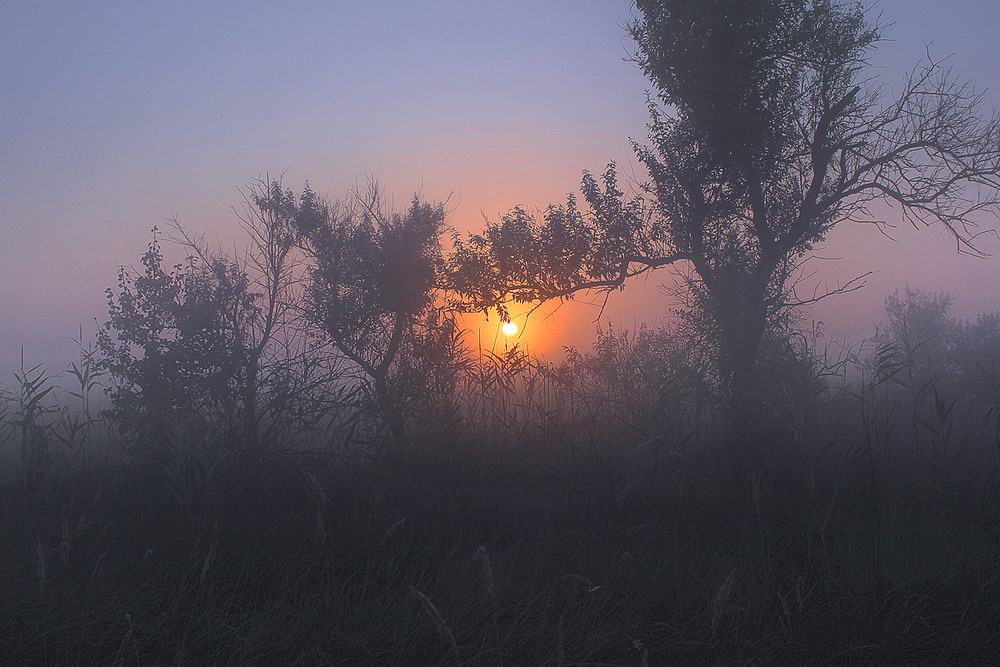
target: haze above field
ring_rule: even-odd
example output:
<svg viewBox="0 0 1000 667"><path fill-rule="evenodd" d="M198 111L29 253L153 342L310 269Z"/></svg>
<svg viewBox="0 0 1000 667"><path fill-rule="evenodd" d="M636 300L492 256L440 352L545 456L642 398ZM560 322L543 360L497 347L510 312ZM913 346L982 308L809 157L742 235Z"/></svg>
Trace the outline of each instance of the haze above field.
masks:
<svg viewBox="0 0 1000 667"><path fill-rule="evenodd" d="M173 218L227 247L241 242L232 208L241 201L237 188L260 175L284 173L284 184L298 191L307 179L316 190L335 198L372 173L404 204L417 189L429 200L449 200L450 224L470 231L517 204L541 208L577 190L583 168L598 172L613 158L625 173L641 177L627 140L645 138L647 80L624 58L633 48L621 26L631 15L628 2L593 2L431 3L400 8L397 3L299 3L294 11L279 3L232 4L166 3L144 6L110 3L5 2L0 12L0 382L7 385L23 344L27 364L43 361L56 371L75 353L70 337L107 317L104 288L115 285L118 265L138 263L153 227ZM895 244L869 228L838 227L821 256L845 258L840 262L815 262L816 282L832 286L870 270L880 270L864 291L829 300L812 311L832 335L864 335L882 315L882 298L907 281L925 290L951 292L960 317L998 308L1000 259L962 257L941 231L899 228ZM987 0L885 0L876 7L892 25L873 61L887 82L897 82L928 52L937 59L953 54L952 65L987 92L987 113L1000 99L1000 48L996 41L1000 4ZM588 343L598 309L577 303L535 323L534 351L557 356L560 345ZM656 279L613 295L603 319L627 328L667 313ZM984 237L981 248L997 256L1000 242Z"/></svg>

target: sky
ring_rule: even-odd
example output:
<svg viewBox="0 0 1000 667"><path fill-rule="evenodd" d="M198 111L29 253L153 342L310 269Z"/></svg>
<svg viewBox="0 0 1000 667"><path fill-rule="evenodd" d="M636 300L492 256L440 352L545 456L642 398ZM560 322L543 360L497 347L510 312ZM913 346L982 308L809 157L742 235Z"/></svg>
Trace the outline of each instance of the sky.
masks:
<svg viewBox="0 0 1000 667"><path fill-rule="evenodd" d="M582 169L600 172L611 159L627 174L642 176L628 142L646 135L645 92L651 87L627 56L633 48L622 26L632 14L628 1L399 2L59 2L6 0L0 4L0 386L10 386L23 347L26 365L42 362L57 372L73 357L79 326L87 338L108 315L104 289L115 286L118 266L138 263L154 225L166 230L172 218L226 247L240 243L234 208L240 204L239 188L261 176L283 175L283 184L298 191L307 180L314 190L335 199L373 175L403 204L418 190L429 201L447 201L451 226L470 231L518 204L540 209L578 190ZM864 336L881 317L884 297L907 282L922 289L952 293L955 314L965 317L1000 308L1000 241L986 239L981 248L994 255L980 260L956 254L954 243L936 230L898 229L892 242L870 228L844 226L834 231L815 266L814 284L834 286L866 271L879 270L864 290L819 304L808 315L824 322L828 337ZM1000 102L1000 3L990 0L883 0L875 8L891 26L872 63L890 85L927 54L945 58L987 92L986 112ZM628 330L666 315L662 273L611 296L606 311L580 302L535 315L524 334L535 350L557 359L562 345L584 345L592 339L596 318Z"/></svg>

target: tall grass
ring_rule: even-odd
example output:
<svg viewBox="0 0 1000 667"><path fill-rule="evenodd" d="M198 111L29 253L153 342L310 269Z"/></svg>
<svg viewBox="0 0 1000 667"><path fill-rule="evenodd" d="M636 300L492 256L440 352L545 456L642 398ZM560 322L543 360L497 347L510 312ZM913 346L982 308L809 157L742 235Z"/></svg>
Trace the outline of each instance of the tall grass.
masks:
<svg viewBox="0 0 1000 667"><path fill-rule="evenodd" d="M21 369L15 389L5 392L0 429L10 478L0 488L0 660L5 664L607 664L988 664L1000 651L1000 489L996 379L982 370L972 393L959 360L936 368L881 339L857 354L856 380L831 382L821 363L804 363L761 396L751 438L759 458L738 477L723 475L725 448L714 386L662 332L603 332L593 353L570 354L561 366L544 365L518 348L476 356L446 399L409 402L406 422L418 446L404 468L383 462L376 449L388 435L359 387L302 382L331 412L297 433L313 438L311 449L278 447L255 459L236 458L214 424L194 414L173 422L155 455L157 467L141 470L95 452L152 445L135 438L125 440L90 411L97 380L82 360L68 375L79 386L61 395L42 368ZM79 402L80 422L65 421L57 395Z"/></svg>

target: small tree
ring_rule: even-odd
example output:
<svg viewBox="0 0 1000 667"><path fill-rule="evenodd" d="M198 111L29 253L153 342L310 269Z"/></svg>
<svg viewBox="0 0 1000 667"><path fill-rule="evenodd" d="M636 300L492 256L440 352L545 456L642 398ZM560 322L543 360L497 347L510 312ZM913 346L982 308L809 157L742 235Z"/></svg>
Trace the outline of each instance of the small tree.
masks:
<svg viewBox="0 0 1000 667"><path fill-rule="evenodd" d="M903 293L898 290L886 298L885 305L887 320L876 341L880 348L891 346L901 366L907 385L912 386L934 380L950 370L959 325L949 313L953 297L946 294L928 294L907 285Z"/></svg>
<svg viewBox="0 0 1000 667"><path fill-rule="evenodd" d="M208 265L190 259L186 266L178 264L168 271L164 265L157 231L154 227L152 240L141 260L144 271L138 273L124 267L119 270L119 291L107 290L109 320L97 331L102 367L108 371L112 383L109 390L112 400L111 414L123 430L148 437L154 446L163 440L169 421L185 413L197 413L208 419L225 419L236 411L231 399L240 386L241 367L236 332L254 315L255 309L247 281L232 265L218 260Z"/></svg>
<svg viewBox="0 0 1000 667"><path fill-rule="evenodd" d="M406 212L390 211L377 184L371 183L366 192L354 192L348 202L327 204L307 188L302 194L296 221L312 262L306 300L306 314L343 356L352 361L369 386L393 438L397 454L402 454L409 441L400 399L393 390L392 381L402 355L416 343L415 332L433 309L441 265L439 238L446 217L443 206L424 203L415 196Z"/></svg>
<svg viewBox="0 0 1000 667"><path fill-rule="evenodd" d="M232 351L240 368L238 395L242 410L241 445L245 451L254 452L260 448L260 426L263 386L274 380L271 375L280 371L275 348L290 342L293 307L296 297L291 291L297 282L296 239L294 220L298 207L295 195L283 187L279 179L264 178L252 182L242 191L243 206L235 211L248 240L248 245L241 255L232 258L210 247L175 221L174 226L180 236L178 242L206 266L229 267L228 271L215 270L213 276L216 284L234 292L241 290L247 293L248 299L231 303L237 309L226 314L233 342Z"/></svg>
<svg viewBox="0 0 1000 667"><path fill-rule="evenodd" d="M230 448L252 455L262 447L260 432L263 413L270 413L271 421L287 419L295 401L288 394L294 391L291 368L296 360L285 353L293 346L292 311L296 278L294 217L298 209L296 197L276 180L257 180L243 191L244 205L237 213L249 241L246 251L233 257L213 249L174 220L177 242L189 255L186 264L165 269L157 231L142 259L143 272L120 269L118 294L107 290L110 318L98 334L104 364L113 379L113 415L124 430L147 433L154 442L162 438L168 421L191 411L225 432ZM314 368L299 358L301 368Z"/></svg>

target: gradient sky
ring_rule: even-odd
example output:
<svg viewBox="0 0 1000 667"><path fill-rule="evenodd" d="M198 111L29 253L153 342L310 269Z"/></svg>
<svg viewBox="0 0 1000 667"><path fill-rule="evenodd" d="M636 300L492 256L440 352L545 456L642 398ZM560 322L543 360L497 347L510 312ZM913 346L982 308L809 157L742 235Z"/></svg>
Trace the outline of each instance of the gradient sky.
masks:
<svg viewBox="0 0 1000 667"><path fill-rule="evenodd" d="M117 266L138 263L153 227L173 218L227 246L239 240L232 208L240 203L237 188L260 175L284 173L284 184L298 191L307 178L315 190L337 199L356 181L375 174L404 204L417 189L429 200L449 199L452 226L469 230L517 204L541 208L578 188L581 170L601 171L611 158L628 174L636 167L627 139L645 137L647 81L624 57L632 47L621 26L631 15L630 3L612 0L495 2L57 2L5 0L0 8L0 386L10 386L22 344L28 364L44 360L52 371L62 369L75 350L69 340L83 323L87 335L107 316L103 289L115 285ZM954 244L936 230L900 230L893 244L868 227L836 229L822 255L843 260L816 263L817 280L832 285L874 268L881 271L864 291L827 302L814 310L832 336L864 335L881 316L884 296L904 283L954 294L956 315L1000 309L1000 241L986 240L982 248L996 256L981 260L956 255ZM888 81L898 81L929 49L988 90L987 111L1000 101L1000 3L993 0L884 0L875 9L894 25L873 61ZM591 340L597 308L576 303L533 323L542 350ZM604 318L626 329L665 312L658 285L665 275L613 295Z"/></svg>

